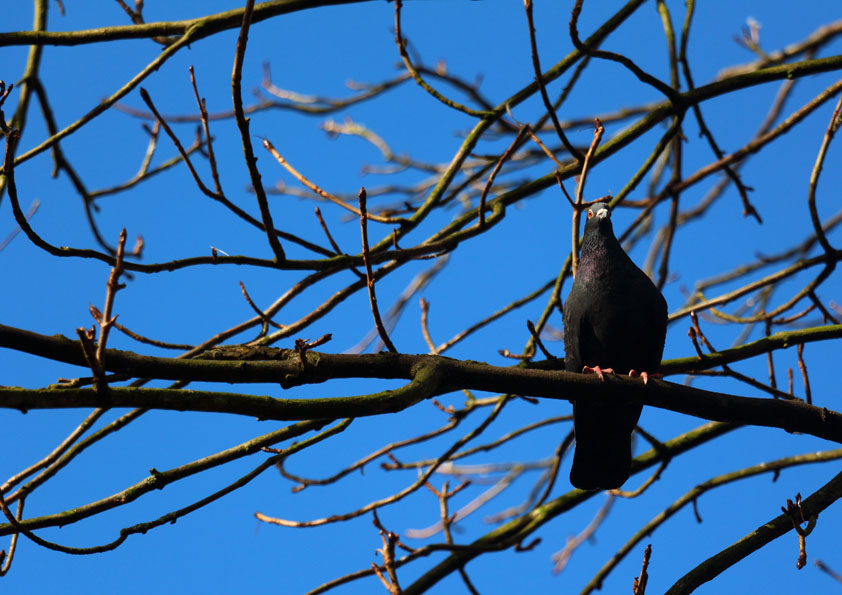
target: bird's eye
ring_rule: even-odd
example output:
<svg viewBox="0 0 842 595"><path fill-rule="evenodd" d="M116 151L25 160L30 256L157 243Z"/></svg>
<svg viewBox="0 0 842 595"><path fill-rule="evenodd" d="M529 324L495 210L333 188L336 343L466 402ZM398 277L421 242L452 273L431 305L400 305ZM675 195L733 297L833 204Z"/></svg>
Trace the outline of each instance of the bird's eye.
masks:
<svg viewBox="0 0 842 595"><path fill-rule="evenodd" d="M594 214L592 209L589 209L587 213L587 217L588 219L592 218Z"/></svg>

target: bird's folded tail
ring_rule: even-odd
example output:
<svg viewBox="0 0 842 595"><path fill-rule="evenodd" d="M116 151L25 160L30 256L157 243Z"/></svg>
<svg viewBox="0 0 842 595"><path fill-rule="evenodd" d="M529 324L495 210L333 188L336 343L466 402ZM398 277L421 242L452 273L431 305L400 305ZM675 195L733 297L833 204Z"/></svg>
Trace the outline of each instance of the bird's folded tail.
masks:
<svg viewBox="0 0 842 595"><path fill-rule="evenodd" d="M574 427L576 442L574 457L570 473L570 481L573 486L585 490L601 489L606 490L620 488L630 475L632 454L630 437L640 415L641 407L631 404L622 404L590 398L574 402Z"/></svg>

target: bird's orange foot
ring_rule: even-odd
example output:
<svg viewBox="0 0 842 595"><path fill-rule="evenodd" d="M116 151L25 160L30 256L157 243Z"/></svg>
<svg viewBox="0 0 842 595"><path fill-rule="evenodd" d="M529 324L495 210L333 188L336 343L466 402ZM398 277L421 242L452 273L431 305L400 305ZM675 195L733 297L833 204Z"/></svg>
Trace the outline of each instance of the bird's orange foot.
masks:
<svg viewBox="0 0 842 595"><path fill-rule="evenodd" d="M604 381L604 374L609 373L614 374L614 370L611 368L602 368L598 366L591 367L589 366L584 366L582 372L583 373L593 373L597 374L600 380Z"/></svg>
<svg viewBox="0 0 842 595"><path fill-rule="evenodd" d="M629 377L638 377L638 376L642 378L645 385L647 384L650 377L659 379L664 377L662 374L651 374L651 375L644 371L639 373L632 369L629 373Z"/></svg>

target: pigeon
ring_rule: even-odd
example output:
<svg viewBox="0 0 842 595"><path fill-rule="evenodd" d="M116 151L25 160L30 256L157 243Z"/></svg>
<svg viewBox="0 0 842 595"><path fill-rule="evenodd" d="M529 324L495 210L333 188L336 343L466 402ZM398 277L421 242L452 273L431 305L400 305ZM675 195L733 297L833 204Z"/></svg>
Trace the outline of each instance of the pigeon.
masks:
<svg viewBox="0 0 842 595"><path fill-rule="evenodd" d="M602 378L604 373L611 372L642 376L645 382L659 367L664 347L668 314L666 300L647 275L634 264L614 235L608 204L597 203L588 208L579 263L572 288L563 307L565 370L578 373L595 372ZM583 394L573 402L574 428L576 443L570 478L572 486L585 490L619 488L629 478L631 466L631 436L642 411L642 403Z"/></svg>

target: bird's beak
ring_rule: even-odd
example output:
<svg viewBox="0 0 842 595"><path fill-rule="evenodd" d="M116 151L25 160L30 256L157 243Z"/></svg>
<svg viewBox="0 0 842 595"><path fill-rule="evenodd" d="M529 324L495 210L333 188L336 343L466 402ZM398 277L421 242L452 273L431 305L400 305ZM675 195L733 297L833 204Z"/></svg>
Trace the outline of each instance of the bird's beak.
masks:
<svg viewBox="0 0 842 595"><path fill-rule="evenodd" d="M606 208L601 208L596 214L596 216L600 219L610 218L610 211Z"/></svg>

